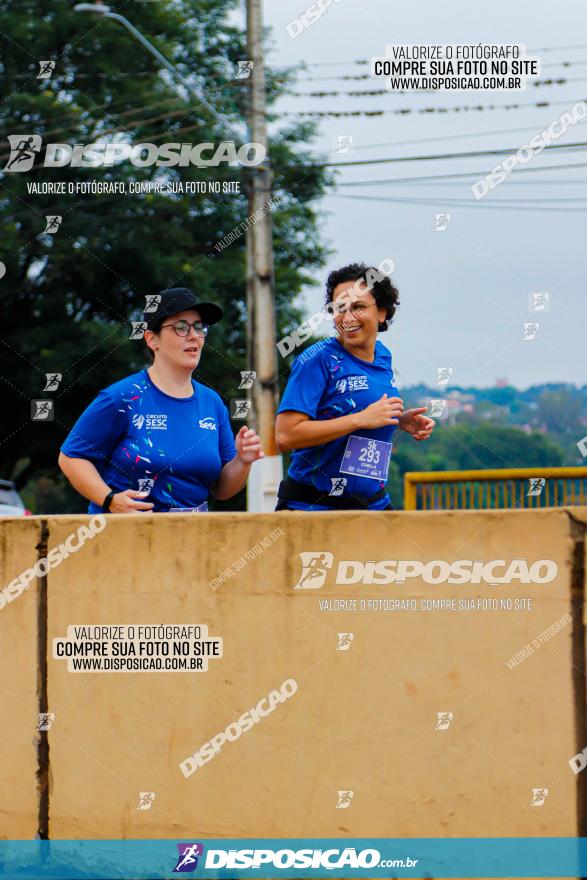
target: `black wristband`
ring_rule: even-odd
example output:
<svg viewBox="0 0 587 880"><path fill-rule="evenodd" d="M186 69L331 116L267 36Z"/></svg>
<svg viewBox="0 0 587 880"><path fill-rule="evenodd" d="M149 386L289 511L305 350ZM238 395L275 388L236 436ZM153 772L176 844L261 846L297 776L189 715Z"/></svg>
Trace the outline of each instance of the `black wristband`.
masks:
<svg viewBox="0 0 587 880"><path fill-rule="evenodd" d="M117 494L115 490L111 490L105 498L103 503L102 508L104 512L108 512L110 508L111 502L115 494Z"/></svg>

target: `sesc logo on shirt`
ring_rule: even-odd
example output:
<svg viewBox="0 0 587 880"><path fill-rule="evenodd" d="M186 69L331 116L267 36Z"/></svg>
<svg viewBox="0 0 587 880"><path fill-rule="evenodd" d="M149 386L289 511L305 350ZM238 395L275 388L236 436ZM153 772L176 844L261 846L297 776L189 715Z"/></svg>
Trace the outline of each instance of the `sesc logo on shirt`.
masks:
<svg viewBox="0 0 587 880"><path fill-rule="evenodd" d="M147 430L167 430L167 413L162 414L145 414L145 426Z"/></svg>
<svg viewBox="0 0 587 880"><path fill-rule="evenodd" d="M348 391L350 393L362 390L369 390L368 379L367 375L352 375L345 378L339 379L335 384L336 390L343 394Z"/></svg>
<svg viewBox="0 0 587 880"><path fill-rule="evenodd" d="M132 424L140 430L144 426L146 430L167 430L167 416L166 412L161 414L135 414L132 418Z"/></svg>
<svg viewBox="0 0 587 880"><path fill-rule="evenodd" d="M201 428L216 431L216 423L213 417L208 417L199 420L199 425Z"/></svg>

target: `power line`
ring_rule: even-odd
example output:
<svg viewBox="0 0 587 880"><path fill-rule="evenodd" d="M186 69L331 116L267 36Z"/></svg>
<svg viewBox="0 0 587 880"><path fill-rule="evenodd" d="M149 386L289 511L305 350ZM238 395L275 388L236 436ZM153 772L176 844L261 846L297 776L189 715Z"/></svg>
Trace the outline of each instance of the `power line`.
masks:
<svg viewBox="0 0 587 880"><path fill-rule="evenodd" d="M158 72L149 71L125 72L120 71L116 73L116 78L128 76L135 77L150 76L154 78L157 77ZM11 79L28 79L26 80L36 79L36 74L33 72L25 74L16 74L0 73L0 78ZM91 78L91 79L112 77L112 73L89 73L87 74L75 72L74 79L83 78ZM60 78L67 76L74 71L59 71ZM71 83L66 83L63 85L69 85L74 86L73 80ZM38 80L42 84L47 82L44 80Z"/></svg>
<svg viewBox="0 0 587 880"><path fill-rule="evenodd" d="M476 137L485 137L502 134L511 134L529 131L536 132L536 125L523 127L491 130L487 130L479 132L472 132L459 134L431 136L429 137L362 145L353 145L353 152L360 150L370 149L393 146L410 145L420 143ZM332 148L318 150L318 152L333 153ZM587 122L577 122L576 127L587 125Z"/></svg>
<svg viewBox="0 0 587 880"><path fill-rule="evenodd" d="M296 78L296 83L303 82L336 81L364 81L376 79L372 74L341 74L329 76L321 76L317 77L313 76ZM569 67L577 65L586 65L587 61L574 62L562 62L549 65L542 65L542 67ZM546 82L550 85L550 80L540 80L532 81L531 79L530 84L535 86ZM435 91L433 90L421 90L424 91Z"/></svg>
<svg viewBox="0 0 587 880"><path fill-rule="evenodd" d="M576 66L583 66L587 64L587 60L578 60L573 61L560 61L547 63L541 65L541 69L548 67L564 67L566 68Z"/></svg>
<svg viewBox="0 0 587 880"><path fill-rule="evenodd" d="M349 111L304 111L280 112L279 116L311 117L330 118L357 117L361 116L370 117L389 115L427 114L457 112L468 112L521 109L526 107L541 108L559 106L569 106L571 102L586 102L585 97L563 101L545 101L522 103L491 105L468 105L448 107L435 107L388 109L365 111L361 110Z"/></svg>
<svg viewBox="0 0 587 880"><path fill-rule="evenodd" d="M69 112L50 118L45 117L35 118L30 120L19 119L24 124L29 124L37 126L44 124L53 124L63 119L67 119L71 120L72 125L77 125L84 124L84 120L80 117L85 114L93 114L99 110L104 110L109 111L122 104L128 104L128 98L111 103L106 103L99 105L95 105L90 109L82 108L78 106L71 106ZM136 106L130 109L123 111L115 110L112 115L123 116L136 114L166 104L174 98L172 96L153 103ZM54 129L43 134L49 134L61 131L67 130L67 127L59 129ZM21 116L35 116L34 111L21 113Z"/></svg>
<svg viewBox="0 0 587 880"><path fill-rule="evenodd" d="M340 90L330 91L302 92L290 92L283 94L282 98L294 97L313 98L320 98L340 96L349 97L363 97L394 96L398 94L413 94L415 90L398 90L390 91L386 89L374 89L369 90L356 90L344 91ZM537 87L565 85L574 82L587 82L587 77L567 78L563 77L556 79L547 79L537 80L531 83L532 86ZM430 89L428 90L419 90L417 94L438 94L440 90Z"/></svg>
<svg viewBox="0 0 587 880"><path fill-rule="evenodd" d="M193 112L193 108L185 109L169 112L156 116L138 120L133 120L126 126L103 130L105 131L94 132L91 136L99 140L100 139L114 134L134 131L142 126L154 123L162 120L189 115ZM50 131L44 132L45 136L50 135L54 135L64 131L70 131L71 125L67 127ZM7 158L11 155L10 150L8 152L0 153L0 160ZM162 135L149 135L150 139L155 140ZM181 129L166 132L175 134L183 130ZM196 125L191 128L197 128L201 126Z"/></svg>
<svg viewBox="0 0 587 880"><path fill-rule="evenodd" d="M575 45L565 46L545 47L537 48L527 50L530 52L542 52L559 51L568 50L583 49L587 48L587 44L579 44Z"/></svg>
<svg viewBox="0 0 587 880"><path fill-rule="evenodd" d="M346 59L343 61L316 62L306 62L304 67L318 67L338 65L367 65L371 63L371 59L356 59L354 60ZM570 50L581 49L587 49L587 44L580 44L580 45L561 47L546 47L535 49L529 49L528 52L541 52ZM541 66L554 66L562 64L572 64L587 63L587 62L551 62L550 64Z"/></svg>
<svg viewBox="0 0 587 880"><path fill-rule="evenodd" d="M521 133L529 131L536 132L536 126L528 126L486 130L479 132L468 132L450 135L439 135L422 138L417 138L369 144L359 144L353 146L353 152L392 146L410 146L415 144L451 140L495 136L495 135ZM84 123L83 119L77 119L68 114L63 115L49 119L35 119L30 122L38 127L42 122L51 123L70 118L71 125L55 129L49 129L43 132L44 137L61 133ZM132 117L138 114L167 104L169 99L159 101L112 114L121 117ZM134 120L138 125L152 121L154 117L147 117L146 119ZM333 153L330 148L315 149L316 151L328 154ZM107 107L110 111L113 105L99 105L96 109ZM111 131L118 131L132 130L129 126ZM168 109L173 112L178 107L171 104ZM577 127L587 124L587 122L578 122ZM187 108L186 115L194 111ZM104 133L100 132L96 135L102 137ZM24 125L29 123L25 120L21 120ZM84 110L83 113L89 113L93 111ZM116 103L126 103L126 101Z"/></svg>
<svg viewBox="0 0 587 880"><path fill-rule="evenodd" d="M440 175L438 181L432 176L427 176L422 179L406 178L389 178L369 180L345 181L338 181L333 185L337 188L342 187L394 185L392 184L413 186L414 185L427 185L448 186L456 184L460 185L461 181L452 179L446 180L444 176ZM533 185L539 185L574 186L577 184L587 184L587 179L576 178L568 180L557 180L539 179L521 180L513 179L508 178L508 186L514 184ZM472 174L467 177L476 177ZM576 166L568 166L571 168Z"/></svg>
<svg viewBox="0 0 587 880"><path fill-rule="evenodd" d="M494 200L492 204L516 205L553 204L580 203L580 204L587 203L587 197L568 198L564 197L558 198L523 198L515 199L502 198ZM416 201L421 200L417 197L399 197L392 196L388 197L376 197L382 200L388 200L392 201L397 198L404 198L413 199ZM472 203L470 199L450 199L448 201L454 204L459 203L467 204ZM425 200L422 201L431 201L435 203L437 199ZM475 200L475 204L479 203ZM490 203L483 203L484 205Z"/></svg>
<svg viewBox="0 0 587 880"><path fill-rule="evenodd" d="M423 182L444 180L449 181L472 178L477 179L483 177L487 174L487 168L481 171L458 172L435 175L424 175L406 178L397 178L398 182ZM515 175L540 172L542 171L546 172L560 170L566 170L587 167L587 163L567 163L567 164L547 166L541 165L535 168L519 168L512 171L510 178ZM335 184L341 186L342 182Z"/></svg>
<svg viewBox="0 0 587 880"><path fill-rule="evenodd" d="M169 137L171 135L175 136L189 132L198 129L201 131L202 126L200 122L198 124L187 126L177 129L170 131L166 131L159 134L153 135L149 135L149 141L151 142L159 140L163 138Z"/></svg>
<svg viewBox="0 0 587 880"><path fill-rule="evenodd" d="M394 163L428 161L435 161L451 159L458 159L515 154L518 148L514 147L454 153L382 158L378 159L354 160L339 162L315 163L307 163L294 167L309 167L319 164L323 167L338 167ZM545 146L543 151L575 149L587 147L587 142L577 142L569 144L552 144Z"/></svg>
<svg viewBox="0 0 587 880"><path fill-rule="evenodd" d="M459 207L478 210L493 210L531 212L586 213L587 207L583 208L564 207L560 208L552 206L505 205L501 206L494 203L482 203L470 200L440 199L428 199L389 197L382 197L363 195L348 195L333 193L324 195L325 198L337 198L390 203L410 205L430 205L446 207Z"/></svg>
<svg viewBox="0 0 587 880"><path fill-rule="evenodd" d="M299 77L295 80L298 82L313 81L336 80L368 80L372 79L371 74L350 75L345 75L330 76L318 77Z"/></svg>

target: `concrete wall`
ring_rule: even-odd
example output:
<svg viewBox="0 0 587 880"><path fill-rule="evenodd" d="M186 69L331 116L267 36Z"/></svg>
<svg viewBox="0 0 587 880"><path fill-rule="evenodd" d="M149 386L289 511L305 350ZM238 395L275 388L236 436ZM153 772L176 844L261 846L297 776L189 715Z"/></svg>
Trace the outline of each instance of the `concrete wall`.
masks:
<svg viewBox="0 0 587 880"><path fill-rule="evenodd" d="M37 629L39 589L36 579L17 601L0 610L0 758L0 836L7 839L33 839L38 829L38 811L39 797L37 778L39 737L37 732L39 699L38 690L38 633ZM39 553L36 549L41 537L41 522L35 518L24 518L18 521L0 522L0 582L2 587L27 567L28 560L34 561Z"/></svg>
<svg viewBox="0 0 587 880"><path fill-rule="evenodd" d="M108 516L106 528L0 611L0 835L5 838L28 838L45 826L52 838L141 838L207 836L245 837L564 836L586 833L581 812L582 774L574 775L567 762L586 745L584 671L584 537L587 509L545 511L401 513L142 515ZM52 638L65 636L68 625L206 624L211 637L223 638L223 658L210 660L208 672L68 672L66 661L52 659ZM555 560L558 576L545 584L427 584L417 577L402 583L335 585L338 560L513 560ZM58 516L0 521L1 579L3 587L45 553L39 540L46 532L49 549L58 545L90 518ZM178 764L290 677L298 683L298 692L186 779ZM421 599L533 599L532 610L423 611ZM334 599L417 599L418 611L323 611L319 601ZM300 552L332 552L335 561L320 589L293 589L301 576ZM566 613L574 619L511 669L505 662ZM49 731L35 735L39 699L45 693L55 718ZM139 792L156 792L150 810L137 810ZM549 789L543 806L530 806L533 788ZM349 809L336 808L340 790L355 792ZM436 730L438 712L453 712L449 729ZM354 633L349 650L336 650L340 632ZM259 556L247 551L280 528ZM48 802L37 779L38 767L49 779ZM46 649L48 671L37 680L37 671ZM214 579L231 566L231 573L220 586Z"/></svg>

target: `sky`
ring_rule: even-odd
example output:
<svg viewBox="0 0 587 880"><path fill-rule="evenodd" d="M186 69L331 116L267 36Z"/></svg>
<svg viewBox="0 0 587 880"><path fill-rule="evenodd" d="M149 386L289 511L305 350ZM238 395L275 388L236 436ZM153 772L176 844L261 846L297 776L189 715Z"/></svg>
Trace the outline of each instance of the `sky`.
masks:
<svg viewBox="0 0 587 880"><path fill-rule="evenodd" d="M308 317L322 306L325 277L331 269L359 260L373 265L391 257L401 305L391 329L380 337L392 352L396 380L403 385L434 384L438 367L452 367L454 385L489 387L501 378L520 388L547 382L586 383L587 318L585 304L587 173L584 149L543 152L524 166L532 171L513 175L478 203L469 187L505 156L462 157L342 168L337 171L337 184L319 204L320 233L333 252L324 268L315 272L316 287L303 292ZM268 65L307 65L294 89L299 92L384 88L381 80L321 79L369 72L369 67L352 64L353 60L384 56L386 44L524 44L543 64L540 78L565 77L579 81L512 92L453 91L366 96L288 97L280 100L277 110L290 113L313 110L355 110L498 105L512 103L561 102L553 106L459 112L323 119L314 146L329 162L434 155L502 148L515 151L587 95L587 7L574 0L562 0L555 4L528 0L467 3L454 1L409 3L403 0L333 0L321 17L292 40L286 26L310 7L308 0L264 0L264 19L272 34ZM409 183L367 182L480 171L466 180ZM556 144L587 142L585 120L569 127ZM533 291L550 293L550 312L529 313L528 298ZM338 135L353 137L352 155L337 155L332 148ZM451 214L445 231L433 231L435 213ZM523 340L524 323L539 323L534 340ZM577 164L575 169L539 171L547 166ZM390 198L410 201L377 201Z"/></svg>

